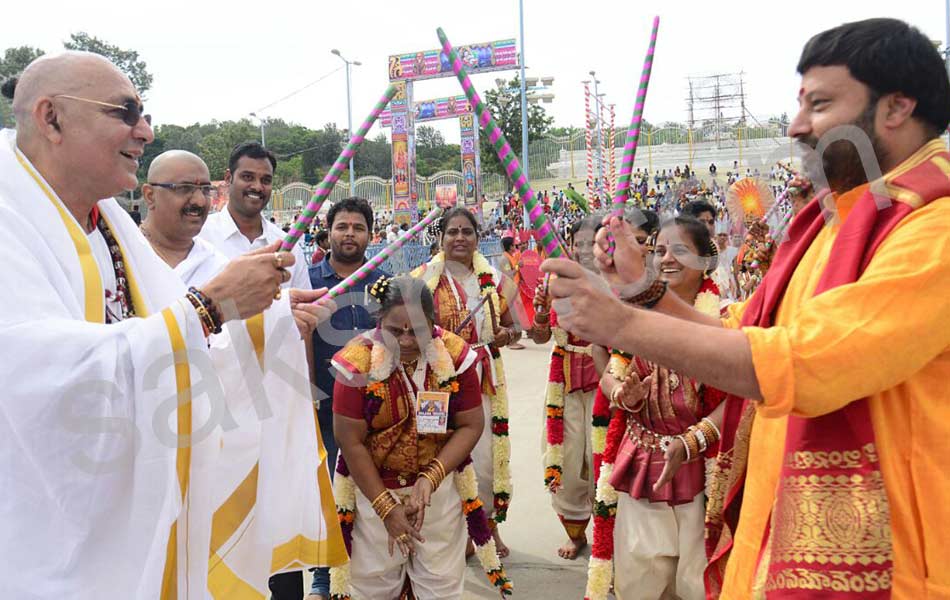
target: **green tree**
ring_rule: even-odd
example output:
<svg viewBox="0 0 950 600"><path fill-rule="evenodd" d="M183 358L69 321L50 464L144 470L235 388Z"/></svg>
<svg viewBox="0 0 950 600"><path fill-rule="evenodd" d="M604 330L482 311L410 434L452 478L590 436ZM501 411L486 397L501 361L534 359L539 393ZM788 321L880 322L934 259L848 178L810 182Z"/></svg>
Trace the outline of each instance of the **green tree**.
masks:
<svg viewBox="0 0 950 600"><path fill-rule="evenodd" d="M0 79L5 79L11 77L17 76L34 60L45 53L40 49L28 46L20 46L6 49L2 58L0 58Z"/></svg>
<svg viewBox="0 0 950 600"><path fill-rule="evenodd" d="M381 132L374 139L364 141L354 158L354 168L358 177L369 176L374 176L388 179L392 177L391 146L385 134Z"/></svg>
<svg viewBox="0 0 950 600"><path fill-rule="evenodd" d="M41 49L28 46L20 46L6 49L0 61L0 82L19 75L33 60L45 53ZM11 101L5 97L0 97L0 127L13 126L15 122L13 117Z"/></svg>
<svg viewBox="0 0 950 600"><path fill-rule="evenodd" d="M70 39L62 43L67 50L75 50L92 52L106 57L128 76L134 86L142 96L152 87L153 77L148 70L145 62L139 58L138 52L133 50L125 50L99 39L84 32L70 34Z"/></svg>
<svg viewBox="0 0 950 600"><path fill-rule="evenodd" d="M516 77L507 83L507 89L489 89L484 96L485 103L491 112L495 120L516 153L520 157L522 153L522 118L520 98L520 79ZM542 138L553 123L553 117L548 116L543 106L528 104L528 143ZM490 143L487 136L483 135L480 139L481 162L483 170L507 175L503 166Z"/></svg>
<svg viewBox="0 0 950 600"><path fill-rule="evenodd" d="M436 148L445 145L445 140L443 134L431 126L425 125L421 125L415 130L416 148Z"/></svg>

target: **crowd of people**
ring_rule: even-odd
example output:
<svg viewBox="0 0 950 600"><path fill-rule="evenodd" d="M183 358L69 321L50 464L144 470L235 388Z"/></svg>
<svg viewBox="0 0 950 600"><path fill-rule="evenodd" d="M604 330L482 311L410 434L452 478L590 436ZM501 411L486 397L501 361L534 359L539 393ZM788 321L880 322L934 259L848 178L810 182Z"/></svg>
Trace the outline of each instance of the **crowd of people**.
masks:
<svg viewBox="0 0 950 600"><path fill-rule="evenodd" d="M716 164L702 181L688 168L636 174L623 216L572 189L541 191L538 199L564 241L567 259L546 259L531 277L523 203L513 194L487 215L450 207L427 234L432 256L407 274L367 266L368 245L393 241L398 232L358 196L337 201L311 229L316 249L309 255L266 215L277 157L255 141L239 144L228 159L226 206L209 212L219 194L200 155L170 149L152 160L142 192L146 218L137 225L112 197L136 185L138 162L154 135L132 82L104 57L80 52L40 57L9 90L18 128L1 132L0 225L4 233L0 343L4 347L0 471L3 475L0 588L9 597L350 599L462 598L468 556L476 556L499 596L514 592L503 562L511 551L502 534L516 486L510 465L509 401L545 403L543 481L566 540L551 553L576 561L590 544L587 599L908 598L950 598L942 525L950 521L950 473L941 462L950 438L946 385L950 371L950 232L950 155L939 138L950 122L950 78L928 37L899 20L874 18L824 31L807 42L799 62L801 107L789 132L813 151L843 125L862 133L869 144L830 143L824 153L806 152L803 174L780 164L761 177L785 203L790 223L773 221L751 188L734 202L727 191L757 176L734 165L721 185ZM543 398L509 398L507 371L523 342L552 345ZM502 237L503 262L494 266L479 250L480 238ZM866 175L867 151L871 151L884 177ZM312 586L305 591L303 571L313 569Z"/></svg>

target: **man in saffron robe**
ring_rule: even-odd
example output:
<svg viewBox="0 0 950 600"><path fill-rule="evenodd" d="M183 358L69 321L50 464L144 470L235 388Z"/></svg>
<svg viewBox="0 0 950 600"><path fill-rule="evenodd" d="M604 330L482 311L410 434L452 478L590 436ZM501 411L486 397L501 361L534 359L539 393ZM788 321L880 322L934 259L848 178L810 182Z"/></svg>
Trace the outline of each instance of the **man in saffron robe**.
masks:
<svg viewBox="0 0 950 600"><path fill-rule="evenodd" d="M601 270L621 296L653 308L646 311L624 305L567 261L549 261L543 269L559 274L550 287L563 325L590 341L635 353L738 396L723 403L721 448L707 515L707 597L729 598L950 598L950 572L940 567L950 558L943 525L950 521L950 473L943 463L950 446L950 413L946 382L950 376L950 260L950 220L950 156L939 138L950 121L950 84L942 60L925 34L895 19L873 19L835 27L810 39L797 66L801 74L800 109L789 132L816 151L805 158L823 167L811 180L828 184L833 194L810 202L796 217L764 281L748 301L730 306L728 319L703 318L657 284L630 286L642 278L638 246L628 243L628 225L612 218L608 227L618 242L613 258L607 252L606 233L597 241ZM682 461L682 443L672 443L666 456L672 468Z"/></svg>

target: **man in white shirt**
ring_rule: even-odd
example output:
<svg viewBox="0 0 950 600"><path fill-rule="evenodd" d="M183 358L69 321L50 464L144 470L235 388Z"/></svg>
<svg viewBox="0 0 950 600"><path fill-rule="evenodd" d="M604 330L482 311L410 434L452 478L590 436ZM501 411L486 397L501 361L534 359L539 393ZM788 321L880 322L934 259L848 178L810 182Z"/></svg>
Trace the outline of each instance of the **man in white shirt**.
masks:
<svg viewBox="0 0 950 600"><path fill-rule="evenodd" d="M229 259L284 239L286 234L276 225L263 217L262 212L270 200L273 182L273 176L277 162L276 157L257 142L246 142L237 146L231 154L225 180L229 187L228 203L221 211L209 215L199 235ZM306 261L301 247L297 244L292 251L296 259L291 272L291 278L285 287L311 290Z"/></svg>
<svg viewBox="0 0 950 600"><path fill-rule="evenodd" d="M148 209L146 217L140 228L154 250L175 272L188 287L199 287L223 269L229 259L208 242L197 237L207 219L209 208L218 195L218 189L211 185L208 167L200 157L183 150L171 150L157 156L149 166L147 181L142 187L142 194Z"/></svg>

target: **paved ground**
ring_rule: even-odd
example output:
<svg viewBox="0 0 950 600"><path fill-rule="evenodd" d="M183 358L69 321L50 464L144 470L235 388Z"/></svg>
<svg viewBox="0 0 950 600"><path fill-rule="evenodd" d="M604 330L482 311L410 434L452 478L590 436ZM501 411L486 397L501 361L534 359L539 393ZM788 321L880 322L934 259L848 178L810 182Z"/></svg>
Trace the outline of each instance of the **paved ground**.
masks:
<svg viewBox="0 0 950 600"><path fill-rule="evenodd" d="M546 383L550 345L538 346L527 340L523 351L503 350L509 388L510 424L514 493L507 523L501 524L501 533L512 554L505 562L506 569L515 587L515 598L581 600L584 593L589 546L577 560L569 561L557 557L556 550L566 540L566 536L550 504L549 497L543 486L543 472L541 460L541 442L544 408L543 396ZM498 598L485 577L476 558L469 561L464 600Z"/></svg>

